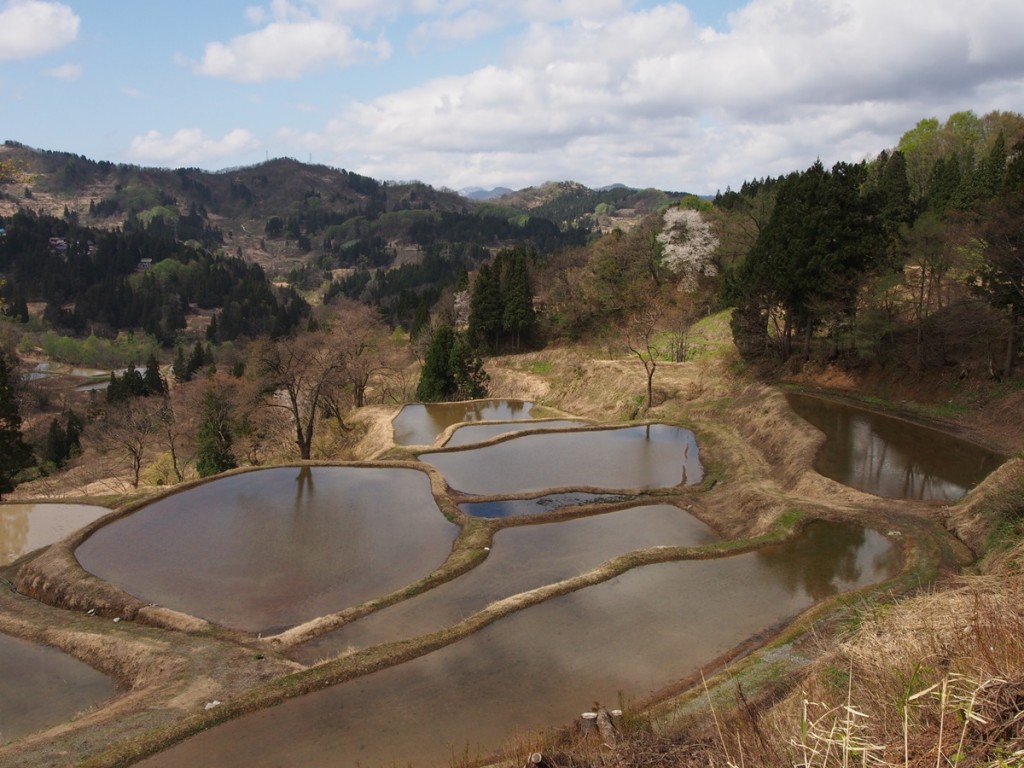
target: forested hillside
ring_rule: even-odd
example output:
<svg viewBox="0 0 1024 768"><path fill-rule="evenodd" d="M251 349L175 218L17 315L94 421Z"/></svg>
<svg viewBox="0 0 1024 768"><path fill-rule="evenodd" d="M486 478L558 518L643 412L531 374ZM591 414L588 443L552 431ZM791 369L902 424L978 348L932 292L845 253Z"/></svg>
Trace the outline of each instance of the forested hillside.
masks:
<svg viewBox="0 0 1024 768"><path fill-rule="evenodd" d="M152 351L184 384L203 369L220 380L228 369L236 375L216 401L254 462L294 442L304 458L344 450L347 410L373 400L475 397L487 392L486 359L492 355L573 343L633 358L648 374L643 407L657 405L659 364L700 358L689 328L708 314L730 308L734 338L744 363L770 377L832 375L865 387L900 381L919 398L987 400L1018 375L1024 276L1021 222L1024 211L1024 119L1016 113L961 113L942 121L928 117L871 160L813 165L778 178L754 178L711 199L615 186L598 192L572 183L549 184L479 203L418 183L379 182L347 171L280 160L220 173L134 168L8 144L2 148L6 174L0 262L8 355L47 356L68 364L140 365ZM42 453L49 419L66 420L66 406L49 399L33 414L25 397L29 441ZM289 409L265 394L302 387ZM313 436L321 422L341 431L320 448ZM277 418L263 424L254 403Z"/></svg>
<svg viewBox="0 0 1024 768"><path fill-rule="evenodd" d="M959 375L969 376L981 361L992 376L1011 376L1016 368L1020 316L1024 307L1024 122L1019 114L993 113L980 118L967 112L954 114L945 123L926 119L904 135L897 146L869 162L837 164L828 170L820 163L777 179L763 179L719 196L715 204L728 214L723 219L724 302L737 306L733 327L738 346L748 358L781 362L826 359L856 365L865 361L911 367L917 371L955 366Z"/></svg>

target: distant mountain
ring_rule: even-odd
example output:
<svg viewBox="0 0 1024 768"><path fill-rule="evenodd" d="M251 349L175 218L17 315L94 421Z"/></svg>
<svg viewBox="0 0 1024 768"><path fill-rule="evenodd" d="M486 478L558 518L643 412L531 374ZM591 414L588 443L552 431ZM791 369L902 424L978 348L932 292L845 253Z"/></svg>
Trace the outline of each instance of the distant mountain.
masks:
<svg viewBox="0 0 1024 768"><path fill-rule="evenodd" d="M688 195L654 189L636 189L618 183L595 190L573 181L550 181L537 187L530 187L507 194L488 203L506 208L527 212L531 215L553 221L563 228L581 227L606 231L616 228L628 229L645 216L677 202Z"/></svg>
<svg viewBox="0 0 1024 768"><path fill-rule="evenodd" d="M27 169L31 178L24 188L0 190L0 217L27 208L66 218L72 217L86 226L113 229L136 217L146 226L156 219L182 239L196 238L191 232L203 232L227 248L280 275L315 260L320 269L350 268L362 264L373 267L405 262L442 243L509 244L525 239L546 251L586 237L587 232L627 229L644 216L680 199L680 193L633 189L618 183L595 191L575 181L550 182L521 190L470 188L459 193L418 182L381 181L342 169L280 158L249 166L211 172L195 168L151 168L93 160L66 152L34 149L10 140L0 146L0 159L12 159Z"/></svg>
<svg viewBox="0 0 1024 768"><path fill-rule="evenodd" d="M501 197L513 193L512 189L505 187L495 187L491 189L487 189L478 187L467 187L458 191L462 196L472 200L488 200Z"/></svg>

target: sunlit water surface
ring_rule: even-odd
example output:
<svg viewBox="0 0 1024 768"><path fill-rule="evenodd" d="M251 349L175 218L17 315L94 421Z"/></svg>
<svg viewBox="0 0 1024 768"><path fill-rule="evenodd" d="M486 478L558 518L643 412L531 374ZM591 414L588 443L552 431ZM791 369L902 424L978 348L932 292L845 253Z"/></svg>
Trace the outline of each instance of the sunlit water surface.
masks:
<svg viewBox="0 0 1024 768"><path fill-rule="evenodd" d="M431 494L428 475L415 469L343 467L288 468L259 470L230 476L163 498L97 531L75 551L85 569L145 600L240 629L264 632L290 626L393 591L431 572L445 561L459 528L443 518Z"/></svg>
<svg viewBox="0 0 1024 768"><path fill-rule="evenodd" d="M464 422L525 420L531 418L533 403L515 400L481 400L461 402L417 404L406 404L392 421L394 442L399 445L432 445L438 436L449 427Z"/></svg>
<svg viewBox="0 0 1024 768"><path fill-rule="evenodd" d="M704 476L693 432L682 428L661 424L642 426L524 435L491 445L448 452L428 452L420 455L420 459L436 467L452 487L467 494L492 495L524 493L562 487L585 487L615 489L672 487L700 482Z"/></svg>
<svg viewBox="0 0 1024 768"><path fill-rule="evenodd" d="M107 508L93 505L54 503L16 503L12 504L0 504L0 566L9 564L23 555L64 538L111 511Z"/></svg>
<svg viewBox="0 0 1024 768"><path fill-rule="evenodd" d="M506 617L470 637L413 661L263 710L202 733L141 764L149 767L262 766L435 766L447 764L452 755L486 755L514 735L570 721L594 702L615 706L621 694L628 698L643 697L693 672L736 645L792 617L821 598L889 577L899 566L898 550L878 533L849 525L815 522L796 541L720 560L665 563L632 570L612 581L557 598Z"/></svg>
<svg viewBox="0 0 1024 768"><path fill-rule="evenodd" d="M334 655L342 651L420 635L453 625L496 600L584 573L611 558L633 550L663 545L698 546L717 539L709 528L691 515L672 505L660 504L643 506L563 522L510 528L497 532L488 558L470 572L418 596L378 612L304 645L293 655L306 663Z"/></svg>

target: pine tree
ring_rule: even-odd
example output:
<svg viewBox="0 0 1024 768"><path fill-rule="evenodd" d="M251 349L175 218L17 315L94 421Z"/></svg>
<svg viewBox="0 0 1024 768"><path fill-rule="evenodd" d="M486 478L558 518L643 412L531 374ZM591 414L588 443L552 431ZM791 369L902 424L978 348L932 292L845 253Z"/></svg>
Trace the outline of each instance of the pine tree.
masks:
<svg viewBox="0 0 1024 768"><path fill-rule="evenodd" d="M21 417L15 389L15 375L14 365L4 350L0 348L0 494L12 491L16 485L15 479L20 471L32 464L32 450L24 441L21 434Z"/></svg>

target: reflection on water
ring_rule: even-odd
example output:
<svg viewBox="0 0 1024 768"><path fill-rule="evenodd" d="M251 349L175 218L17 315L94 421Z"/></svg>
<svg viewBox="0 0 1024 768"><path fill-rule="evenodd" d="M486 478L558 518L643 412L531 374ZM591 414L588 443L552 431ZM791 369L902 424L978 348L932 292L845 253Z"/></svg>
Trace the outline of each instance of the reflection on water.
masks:
<svg viewBox="0 0 1024 768"><path fill-rule="evenodd" d="M52 503L34 504L0 504L0 566L7 565L27 553L60 540L109 512L105 507L87 505Z"/></svg>
<svg viewBox="0 0 1024 768"><path fill-rule="evenodd" d="M462 446L485 441L503 435L526 430L547 429L571 429L590 426L589 423L577 420L550 420L552 421L524 422L517 424L500 423L496 424L475 424L461 427L454 431L450 439L445 443L445 447L451 447Z"/></svg>
<svg viewBox="0 0 1024 768"><path fill-rule="evenodd" d="M116 691L112 680L59 650L38 645L0 634L0 744L66 720L110 697Z"/></svg>
<svg viewBox="0 0 1024 768"><path fill-rule="evenodd" d="M661 424L642 426L519 436L494 445L446 453L423 453L419 458L436 466L451 487L470 494L489 495L524 493L559 487L634 488L656 488L698 483L704 478L694 434L683 428Z"/></svg>
<svg viewBox="0 0 1024 768"><path fill-rule="evenodd" d="M757 558L782 581L790 592L803 594L813 601L820 601L865 583L873 583L898 570L900 553L885 537L872 530L849 524L816 522L808 526L801 536L801 546L797 548L783 544L763 548L756 553Z"/></svg>
<svg viewBox="0 0 1024 768"><path fill-rule="evenodd" d="M244 630L263 631L289 626L395 590L433 570L443 562L459 529L443 518L432 496L427 475L417 470L345 467L271 468L227 477L160 499L96 532L75 551L84 568L143 599Z"/></svg>
<svg viewBox="0 0 1024 768"><path fill-rule="evenodd" d="M459 504L459 509L472 516L484 518L497 518L536 514L553 511L563 507L586 504L609 503L625 500L629 497L619 495L576 492L550 494L531 499L506 499L484 502L468 502Z"/></svg>
<svg viewBox="0 0 1024 768"><path fill-rule="evenodd" d="M297 659L309 663L345 650L427 633L452 625L499 599L578 575L613 557L633 550L661 545L696 546L716 540L714 533L700 521L673 505L659 503L553 524L528 526L502 530L495 535L491 553L483 563L467 574L416 597L378 612L307 644L294 654Z"/></svg>
<svg viewBox="0 0 1024 768"><path fill-rule="evenodd" d="M883 497L948 500L958 499L1003 462L1003 458L981 447L944 432L832 400L805 395L788 394L787 399L794 411L826 434L826 441L815 460L814 468L823 475L855 488Z"/></svg>
<svg viewBox="0 0 1024 768"><path fill-rule="evenodd" d="M892 576L897 563L884 537L867 530L859 547L856 535L814 530L847 527L817 522L801 537L777 548L771 558L752 553L719 560L668 563L635 569L614 580L518 612L453 645L404 664L261 711L209 730L141 764L153 767L244 765L253 767L282 765L335 766L440 765L467 749L471 757L489 752L511 736L569 721L596 701L616 704L620 692L628 698L641 697L696 670L738 644L809 607L822 589L795 578L786 562L826 539L846 537L839 570L828 567L834 548L823 555L815 574L837 590L850 589ZM858 562L855 580L845 551L866 547L876 554Z"/></svg>
<svg viewBox="0 0 1024 768"><path fill-rule="evenodd" d="M533 403L514 400L483 400L464 402L413 404L405 405L393 421L394 442L399 445L431 445L443 431L454 424L489 420L502 421L529 419Z"/></svg>

